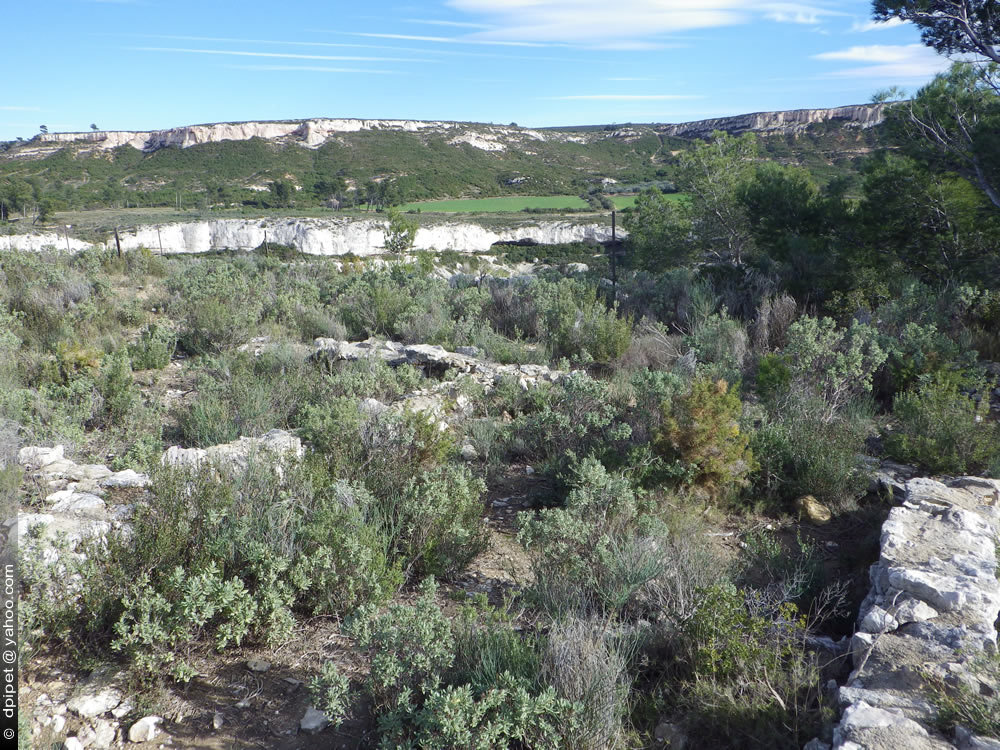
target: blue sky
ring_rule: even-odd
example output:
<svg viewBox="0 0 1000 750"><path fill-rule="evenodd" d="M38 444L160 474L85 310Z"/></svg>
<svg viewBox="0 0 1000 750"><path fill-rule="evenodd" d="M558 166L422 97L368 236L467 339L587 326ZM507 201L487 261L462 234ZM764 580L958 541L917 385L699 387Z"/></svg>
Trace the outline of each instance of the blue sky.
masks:
<svg viewBox="0 0 1000 750"><path fill-rule="evenodd" d="M318 116L458 120L539 126L625 122L677 122L763 110L826 107L867 102L874 91L896 84L912 92L949 63L921 44L916 29L906 24L873 24L869 2L859 0L788 2L741 0L372 0L366 2L243 0L50 0L43 7L15 2L6 7L0 60L7 75L0 93L0 140L34 136L42 123L52 131L87 130L92 122L102 129L145 130L216 121L295 119Z"/></svg>

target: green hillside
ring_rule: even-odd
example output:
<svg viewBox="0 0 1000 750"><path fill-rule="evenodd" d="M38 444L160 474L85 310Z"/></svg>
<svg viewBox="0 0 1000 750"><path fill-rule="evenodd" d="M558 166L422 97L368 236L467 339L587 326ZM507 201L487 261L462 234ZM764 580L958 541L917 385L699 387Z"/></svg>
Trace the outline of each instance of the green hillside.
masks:
<svg viewBox="0 0 1000 750"><path fill-rule="evenodd" d="M672 181L676 156L693 141L665 136L656 125L627 125L546 130L544 139L524 136L522 130L507 129L513 139L492 151L455 140L454 131L416 132L373 130L339 134L315 150L293 143L260 139L207 143L186 148L167 147L148 154L126 145L105 152L85 144L41 144L34 140L0 148L0 192L8 196L8 206L26 216L44 203L44 212L116 207L220 208L246 206L274 209L321 207L334 197L341 206L399 204L445 199L479 199L506 196L579 196L603 192L628 192L631 186ZM821 183L839 175L854 176L857 162L880 144L880 129L861 129L827 121L800 132L760 136L763 157L806 167ZM496 137L490 126L462 126L466 134Z"/></svg>

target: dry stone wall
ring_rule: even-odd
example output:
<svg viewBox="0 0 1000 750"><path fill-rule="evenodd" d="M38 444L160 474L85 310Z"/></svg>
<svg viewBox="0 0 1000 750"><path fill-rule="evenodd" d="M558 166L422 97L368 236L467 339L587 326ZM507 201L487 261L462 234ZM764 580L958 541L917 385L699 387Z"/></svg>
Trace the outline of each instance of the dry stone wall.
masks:
<svg viewBox="0 0 1000 750"><path fill-rule="evenodd" d="M854 670L837 692L842 715L834 733L834 750L935 750L947 748L1000 750L1000 743L961 730L953 737L943 737L933 729L935 710L928 693L928 678L949 685L964 684L976 694L997 690L1000 686L983 685L969 664L984 651L995 653L997 646L996 622L1000 609L1000 581L997 577L997 545L1000 538L1000 480L965 477L943 481L921 478L906 480L903 503L891 511L882 529L880 560L870 569L871 589L860 610L857 631L850 644ZM814 740L813 748L824 747Z"/></svg>

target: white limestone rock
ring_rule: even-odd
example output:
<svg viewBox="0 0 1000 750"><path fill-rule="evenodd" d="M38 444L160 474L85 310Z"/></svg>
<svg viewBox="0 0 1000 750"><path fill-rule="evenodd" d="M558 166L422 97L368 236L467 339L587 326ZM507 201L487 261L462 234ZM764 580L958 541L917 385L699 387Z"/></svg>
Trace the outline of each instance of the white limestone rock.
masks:
<svg viewBox="0 0 1000 750"><path fill-rule="evenodd" d="M135 743L149 742L155 739L159 733L158 724L164 720L160 717L151 715L142 718L132 725L129 730L128 735L130 742Z"/></svg>

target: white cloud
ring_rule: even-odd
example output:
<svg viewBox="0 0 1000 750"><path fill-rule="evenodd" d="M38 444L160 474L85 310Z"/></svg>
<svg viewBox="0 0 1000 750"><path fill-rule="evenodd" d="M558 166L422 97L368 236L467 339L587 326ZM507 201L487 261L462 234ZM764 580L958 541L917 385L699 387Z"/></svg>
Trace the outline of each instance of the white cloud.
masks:
<svg viewBox="0 0 1000 750"><path fill-rule="evenodd" d="M587 94L583 95L572 95L549 97L542 97L546 99L566 101L656 101L679 100L691 100L705 98L701 96L689 95L680 95L658 94L651 95L645 94Z"/></svg>
<svg viewBox="0 0 1000 750"><path fill-rule="evenodd" d="M369 33L355 32L350 35L360 37L399 40L421 41L426 42L454 44L472 44L527 47L540 47L546 45L537 43L521 41L511 41L489 40L473 38L447 37L399 34L389 33Z"/></svg>
<svg viewBox="0 0 1000 750"><path fill-rule="evenodd" d="M142 47L132 47L131 49L137 51L156 52L201 54L231 56L313 60L332 61L392 62L437 62L432 60L409 58L358 56L334 56L242 51L178 48Z"/></svg>
<svg viewBox="0 0 1000 750"><path fill-rule="evenodd" d="M25 106L8 105L4 106L0 106L0 111L17 111L21 112L36 111L40 111L40 107L30 106Z"/></svg>
<svg viewBox="0 0 1000 750"><path fill-rule="evenodd" d="M488 25L479 23L439 20L407 18L402 20L407 23L440 26L461 28L482 29L490 29Z"/></svg>
<svg viewBox="0 0 1000 750"><path fill-rule="evenodd" d="M333 67L315 66L273 65L224 65L223 67L231 69L258 71L297 71L352 74L400 74L399 71Z"/></svg>
<svg viewBox="0 0 1000 750"><path fill-rule="evenodd" d="M496 28L468 37L483 40L512 40L555 43L572 43L620 48L626 43L649 45L664 35L699 29L745 24L761 19L783 22L816 25L825 17L844 14L824 7L826 0L811 2L769 2L762 0L701 0L695 3L688 0L623 0L610 4L603 0L448 0L448 4L457 10L481 17Z"/></svg>
<svg viewBox="0 0 1000 750"><path fill-rule="evenodd" d="M851 29L852 32L867 33L867 32L884 30L904 25L909 22L896 18L891 18L885 22L871 20L864 22L853 22Z"/></svg>
<svg viewBox="0 0 1000 750"><path fill-rule="evenodd" d="M854 46L847 49L822 53L812 56L819 60L870 63L862 66L838 70L828 73L827 77L846 78L860 77L875 78L928 78L947 69L951 64L949 60L921 44L909 45L880 45Z"/></svg>

